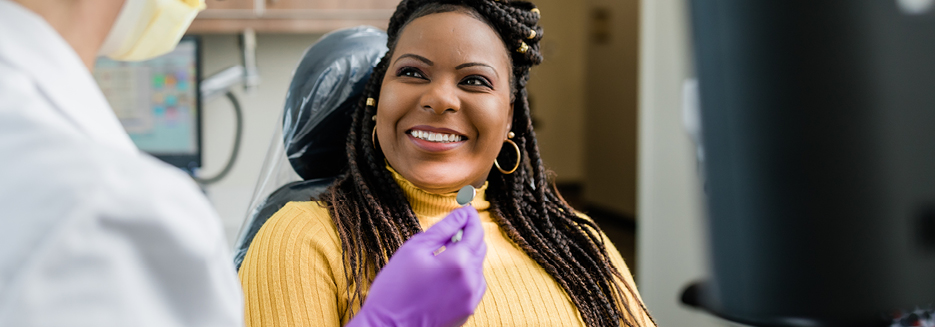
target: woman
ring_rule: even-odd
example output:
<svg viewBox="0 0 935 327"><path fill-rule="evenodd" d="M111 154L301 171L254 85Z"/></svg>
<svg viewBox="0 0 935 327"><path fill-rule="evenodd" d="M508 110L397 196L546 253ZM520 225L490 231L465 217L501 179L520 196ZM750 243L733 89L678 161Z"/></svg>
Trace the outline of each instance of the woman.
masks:
<svg viewBox="0 0 935 327"><path fill-rule="evenodd" d="M240 273L246 296L248 322L287 322L298 325L337 326L347 321L367 292L368 283L406 239L434 224L458 206L453 193L468 184L479 190L471 205L478 210L488 251L483 268L488 290L466 326L547 325L578 326L654 326L634 286L630 273L616 249L587 217L577 214L554 190L540 157L530 118L526 87L530 67L541 62L538 43L542 36L538 10L529 2L501 0L402 0L388 27L388 52L376 67L353 114L353 123L347 140L348 170L321 202L290 203L267 222L250 248ZM317 253L327 261L325 267L286 263L293 257ZM323 303L325 310L295 310L288 307L297 301ZM309 238L306 231L320 233Z"/></svg>

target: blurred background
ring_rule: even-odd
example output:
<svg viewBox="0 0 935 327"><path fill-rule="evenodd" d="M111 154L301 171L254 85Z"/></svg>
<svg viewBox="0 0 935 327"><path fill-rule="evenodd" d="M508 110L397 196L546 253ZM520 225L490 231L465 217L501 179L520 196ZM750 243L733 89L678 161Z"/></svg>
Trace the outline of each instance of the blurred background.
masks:
<svg viewBox="0 0 935 327"><path fill-rule="evenodd" d="M682 288L705 275L700 191L693 143L683 121L683 87L692 76L685 0L535 0L542 13L544 64L533 69L529 89L534 121L544 162L554 172L558 187L575 208L591 215L603 228L627 260L645 302L660 326L727 326L725 322L678 304ZM187 34L201 37L202 76L210 76L232 66L247 63L247 70L256 69L250 92L239 86L232 89L242 108L242 142L236 160L225 177L204 189L224 221L228 239L233 244L246 213L283 106L292 73L304 50L329 30L367 24L383 29L399 0L207 0L207 9L199 15ZM200 176L214 175L226 167L234 139L237 119L228 100L203 100L201 121L202 157ZM244 51L244 44L255 45L255 51Z"/></svg>

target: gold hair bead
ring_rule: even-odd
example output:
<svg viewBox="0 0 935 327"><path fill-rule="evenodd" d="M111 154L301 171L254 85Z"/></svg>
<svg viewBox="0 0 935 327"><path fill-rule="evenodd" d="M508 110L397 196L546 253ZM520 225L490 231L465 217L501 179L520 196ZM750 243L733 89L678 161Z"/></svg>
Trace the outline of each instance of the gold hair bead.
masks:
<svg viewBox="0 0 935 327"><path fill-rule="evenodd" d="M527 37L527 39L533 39L535 38L537 34L535 30L530 30L530 34Z"/></svg>
<svg viewBox="0 0 935 327"><path fill-rule="evenodd" d="M507 136L508 136L508 139L510 139L514 138L515 135L514 132L510 131L512 132L509 132Z"/></svg>
<svg viewBox="0 0 935 327"><path fill-rule="evenodd" d="M528 46L525 42L521 42L521 44L519 48L518 47L517 52L524 54L528 51L529 47Z"/></svg>
<svg viewBox="0 0 935 327"><path fill-rule="evenodd" d="M541 11L537 8L534 8L530 10L530 12L541 15L540 12Z"/></svg>
<svg viewBox="0 0 935 327"><path fill-rule="evenodd" d="M375 99L373 98L367 98L366 102L366 106L375 106Z"/></svg>

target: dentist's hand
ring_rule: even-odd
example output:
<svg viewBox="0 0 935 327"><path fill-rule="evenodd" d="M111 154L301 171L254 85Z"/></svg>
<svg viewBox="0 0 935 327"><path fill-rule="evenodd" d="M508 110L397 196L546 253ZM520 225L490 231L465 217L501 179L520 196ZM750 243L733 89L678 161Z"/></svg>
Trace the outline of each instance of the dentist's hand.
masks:
<svg viewBox="0 0 935 327"><path fill-rule="evenodd" d="M367 298L360 311L347 326L357 327L394 326L445 327L462 325L473 313L486 291L486 283L483 273L483 263L487 248L484 239L484 232L475 208L467 206L452 211L447 217L424 232L416 235L402 245L376 277L369 291ZM460 229L464 230L462 240L453 244L450 239ZM445 250L434 255L443 245Z"/></svg>

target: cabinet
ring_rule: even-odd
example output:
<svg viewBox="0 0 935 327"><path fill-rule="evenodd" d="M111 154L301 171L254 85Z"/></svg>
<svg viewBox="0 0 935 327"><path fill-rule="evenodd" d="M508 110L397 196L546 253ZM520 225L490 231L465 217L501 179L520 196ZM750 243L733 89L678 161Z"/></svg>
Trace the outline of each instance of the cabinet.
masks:
<svg viewBox="0 0 935 327"><path fill-rule="evenodd" d="M207 9L200 13L192 24L188 32L197 34L216 33L238 33L248 28L263 33L324 33L335 29L361 25L370 25L385 29L388 21L400 0L206 0Z"/></svg>

